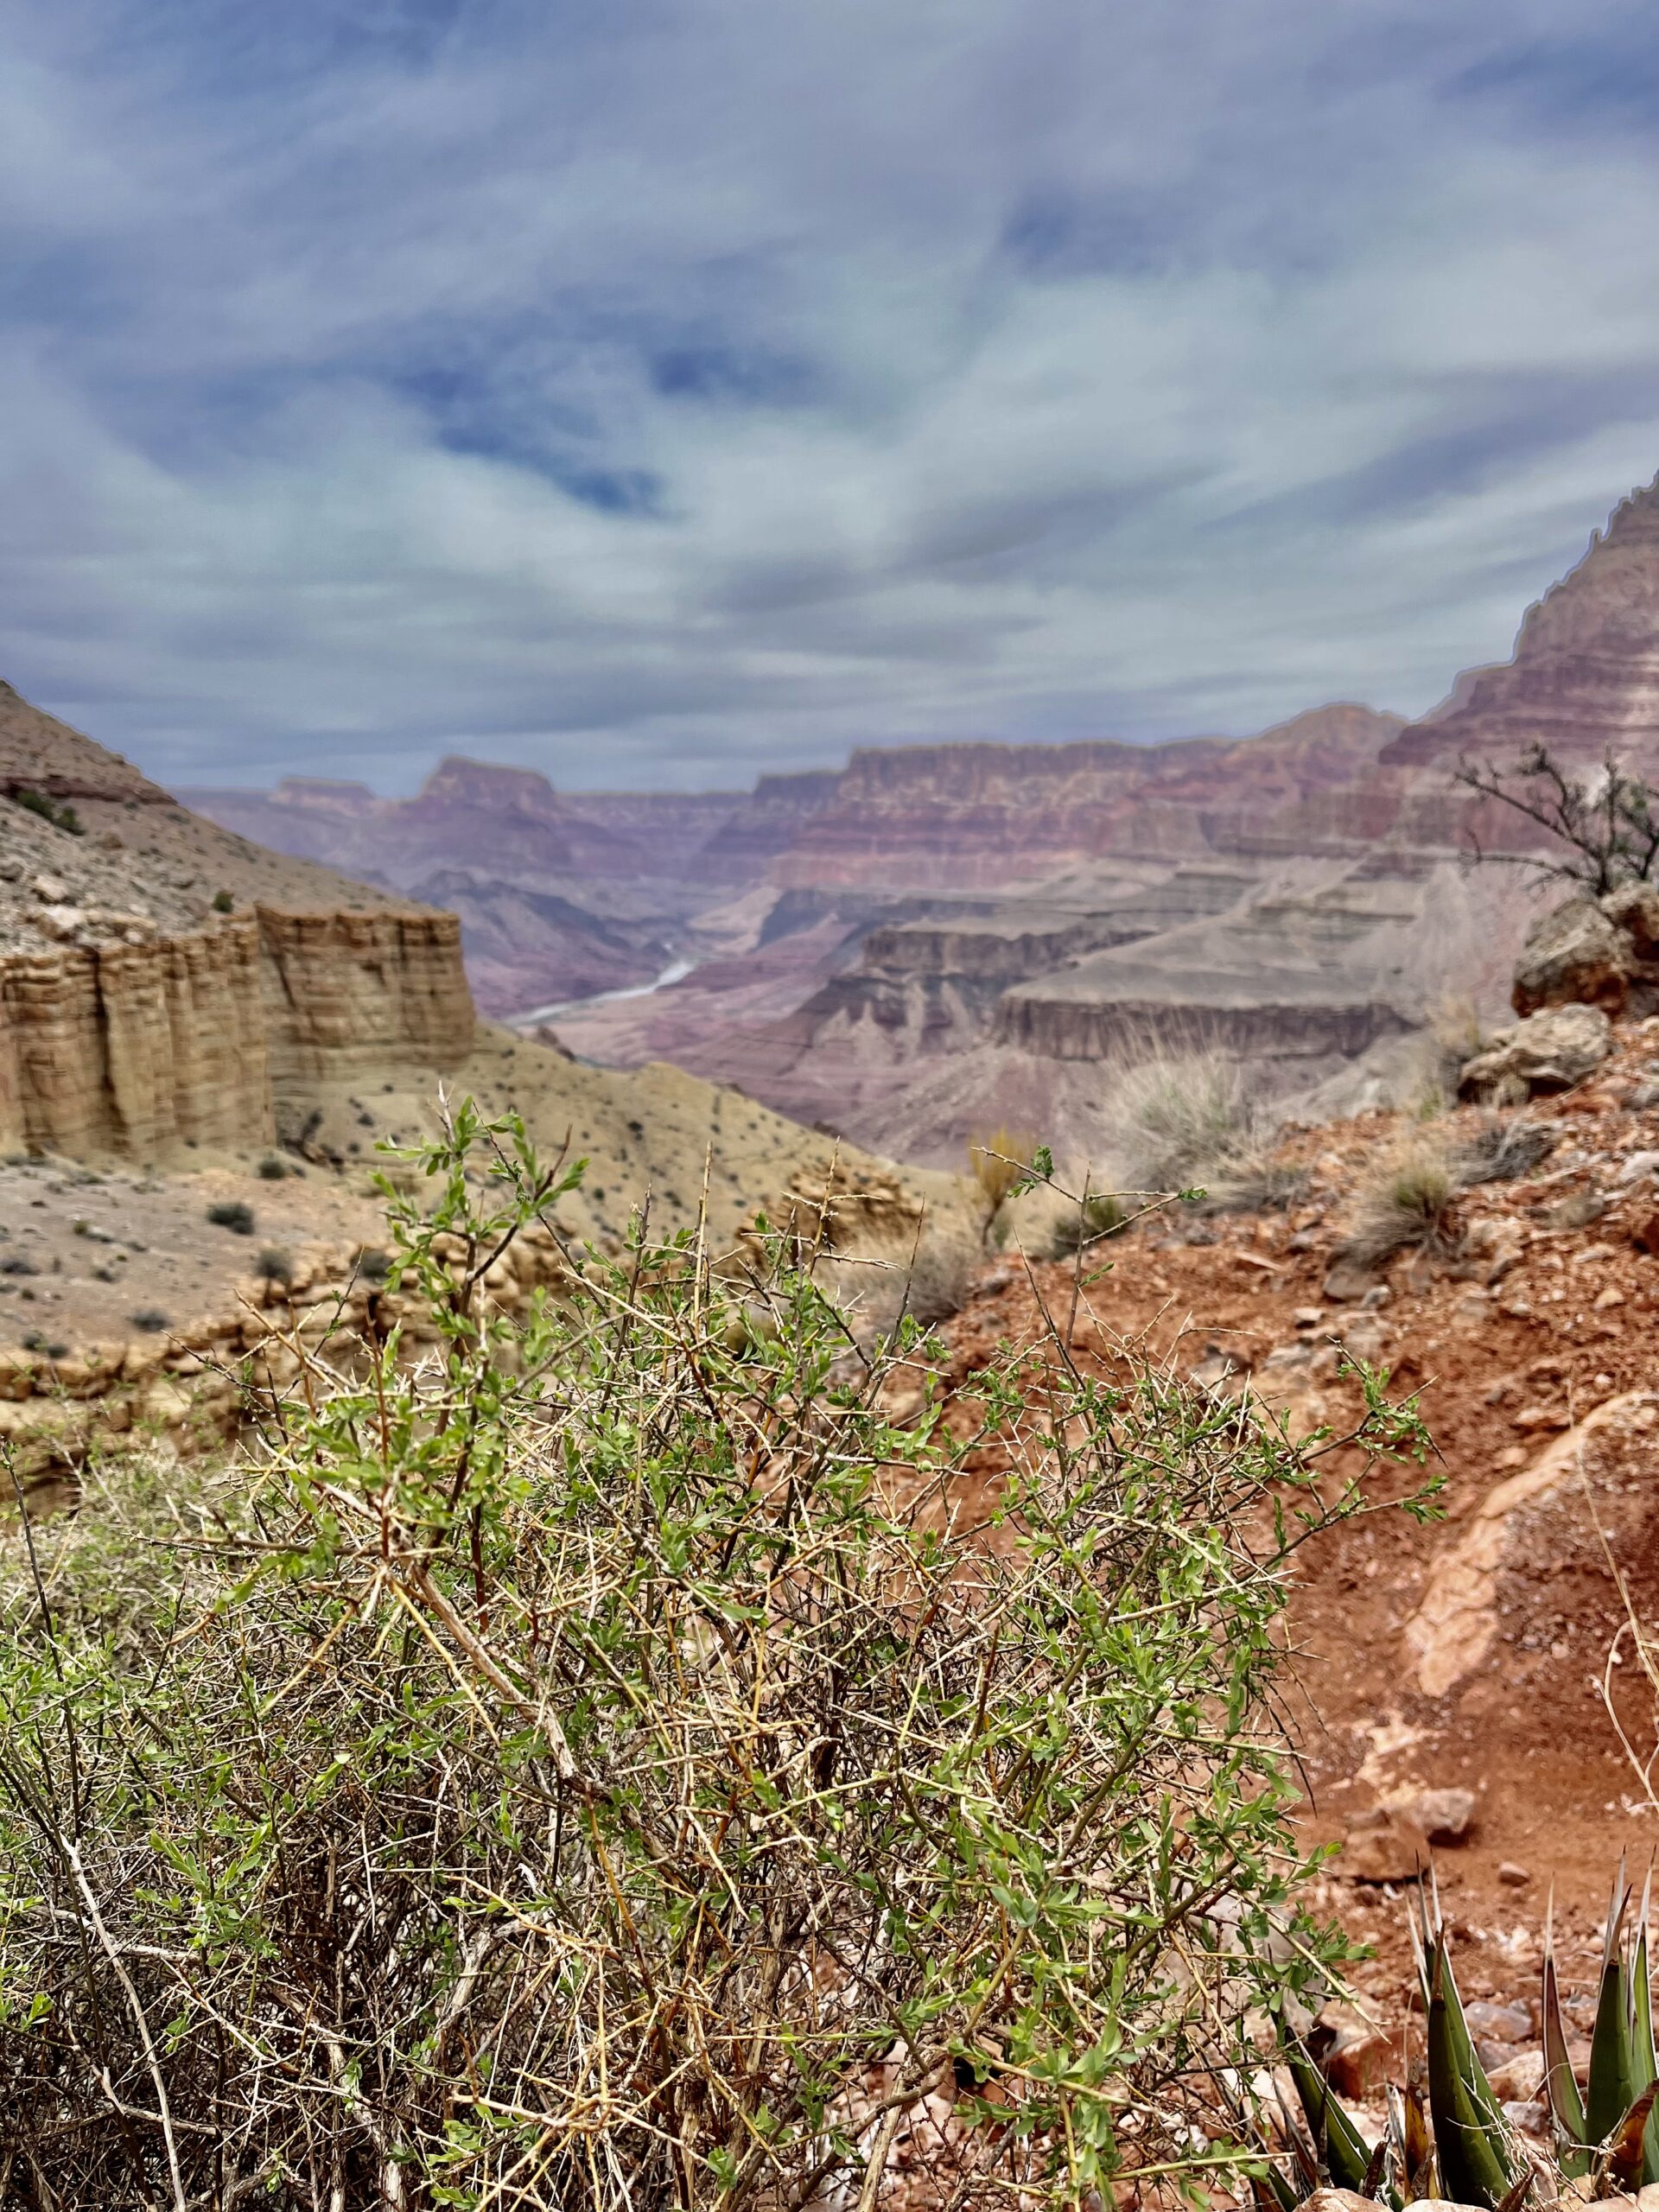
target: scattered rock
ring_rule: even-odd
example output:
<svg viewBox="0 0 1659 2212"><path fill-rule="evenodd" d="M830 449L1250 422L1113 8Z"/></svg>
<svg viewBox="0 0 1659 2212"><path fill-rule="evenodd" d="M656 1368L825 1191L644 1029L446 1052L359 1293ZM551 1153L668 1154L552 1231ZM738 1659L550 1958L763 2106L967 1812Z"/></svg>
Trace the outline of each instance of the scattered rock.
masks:
<svg viewBox="0 0 1659 2212"><path fill-rule="evenodd" d="M1551 1230L1570 1230L1589 1226L1602 1217L1609 1209L1609 1202L1597 1192L1586 1189L1570 1194L1546 1211L1542 1217L1543 1224Z"/></svg>
<svg viewBox="0 0 1659 2212"><path fill-rule="evenodd" d="M1488 2077L1499 2101L1529 2103L1537 2097L1543 2085L1545 2068L1541 2052L1535 2049L1522 2050L1492 2070ZM1522 2033L1531 2032L1529 2022Z"/></svg>
<svg viewBox="0 0 1659 2212"><path fill-rule="evenodd" d="M1488 1100L1507 1096L1548 1094L1564 1090L1580 1082L1606 1058L1612 1047L1611 1024L1599 1006L1573 1003L1533 1014L1491 1037L1486 1049L1465 1064L1459 1080L1460 1095Z"/></svg>
<svg viewBox="0 0 1659 2212"><path fill-rule="evenodd" d="M1524 2003L1501 2003L1476 1999L1465 2005L1465 2019L1472 2035L1504 2044L1519 2044L1530 2037L1532 2031L1531 2014ZM1515 2091L1517 2095L1531 2094L1531 2091Z"/></svg>
<svg viewBox="0 0 1659 2212"><path fill-rule="evenodd" d="M1518 1888L1528 1886L1532 1879L1529 1870L1517 1863L1506 1860L1500 1862L1497 1870L1497 1877L1499 1882L1507 1886Z"/></svg>
<svg viewBox="0 0 1659 2212"><path fill-rule="evenodd" d="M1630 938L1591 896L1579 895L1569 899L1532 924L1515 969L1511 1001L1517 1014L1527 1017L1544 1009L1582 1003L1618 1014L1624 1009L1636 958Z"/></svg>
<svg viewBox="0 0 1659 2212"><path fill-rule="evenodd" d="M1322 2007L1310 2044L1325 2078L1339 2096L1362 2102L1369 2101L1398 2069L1400 2055L1395 2040L1348 2005L1336 1999Z"/></svg>
<svg viewBox="0 0 1659 2212"><path fill-rule="evenodd" d="M1383 1806L1356 1815L1349 1822L1341 1853L1334 1863L1334 1872L1349 1879L1370 1883L1395 1883L1412 1880L1433 1862L1428 1841L1421 1829L1402 1811Z"/></svg>
<svg viewBox="0 0 1659 2212"><path fill-rule="evenodd" d="M1649 881L1627 884L1604 896L1599 903L1605 917L1630 939L1630 950L1637 962L1645 963L1659 961L1659 888Z"/></svg>
<svg viewBox="0 0 1659 2212"><path fill-rule="evenodd" d="M1474 1791L1459 1786L1424 1789L1399 1808L1427 1838L1432 1844L1457 1845L1465 1841L1474 1822L1477 1802ZM1528 2024L1523 2019L1522 2033Z"/></svg>
<svg viewBox="0 0 1659 2212"><path fill-rule="evenodd" d="M1344 1255L1338 1258L1324 1279L1322 1288L1325 1298L1337 1302L1362 1301L1377 1284L1375 1267Z"/></svg>
<svg viewBox="0 0 1659 2212"><path fill-rule="evenodd" d="M1545 1430L1566 1430L1570 1425L1570 1417L1564 1410L1534 1405L1524 1408L1511 1417L1511 1427L1529 1431Z"/></svg>
<svg viewBox="0 0 1659 2212"><path fill-rule="evenodd" d="M44 874L35 877L29 887L32 895L44 905L48 906L66 905L70 900L69 888L60 879Z"/></svg>
<svg viewBox="0 0 1659 2212"><path fill-rule="evenodd" d="M1624 1294L1615 1287L1610 1285L1599 1292L1592 1302L1593 1311L1606 1312L1622 1306L1625 1302Z"/></svg>

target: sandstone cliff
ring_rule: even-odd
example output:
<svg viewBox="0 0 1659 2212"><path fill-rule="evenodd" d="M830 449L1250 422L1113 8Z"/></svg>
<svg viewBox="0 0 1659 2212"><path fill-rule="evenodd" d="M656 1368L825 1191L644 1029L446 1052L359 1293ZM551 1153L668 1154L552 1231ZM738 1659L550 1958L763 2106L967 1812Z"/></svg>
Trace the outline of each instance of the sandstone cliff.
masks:
<svg viewBox="0 0 1659 2212"><path fill-rule="evenodd" d="M254 846L192 816L118 757L30 707L0 684L0 1146L162 1160L181 1147L244 1148L272 1140L280 1116L302 1118L320 1081L387 1069L452 1066L472 1046L474 1022L455 921Z"/></svg>

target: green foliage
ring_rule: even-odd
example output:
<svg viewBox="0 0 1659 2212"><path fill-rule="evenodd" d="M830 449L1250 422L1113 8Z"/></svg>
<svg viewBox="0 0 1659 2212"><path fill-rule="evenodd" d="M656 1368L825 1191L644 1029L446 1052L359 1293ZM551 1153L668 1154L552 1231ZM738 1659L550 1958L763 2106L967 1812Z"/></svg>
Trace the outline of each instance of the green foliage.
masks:
<svg viewBox="0 0 1659 2212"><path fill-rule="evenodd" d="M1292 2206L1321 2177L1401 2206L1418 2197L1436 2195L1500 2212L1517 2212L1533 2174L1476 2053L1462 2007L1438 1905L1425 1901L1417 1955L1424 2010L1432 2154L1411 2097L1391 2093L1389 2127L1377 2154L1370 2152L1294 2032L1285 2031L1283 2049L1313 2139L1309 2145L1292 2136L1298 2178L1275 2172L1276 2196ZM1659 2130L1654 2117L1659 2084L1653 2033L1647 1931L1650 1896L1645 1891L1634 1931L1625 1927L1631 1896L1622 1864L1608 1912L1586 2094L1580 2093L1571 2062L1552 1942L1545 1938L1541 2011L1545 2093L1555 2130L1555 2158L1561 2182L1590 2181L1593 2196L1633 2191L1659 2177Z"/></svg>
<svg viewBox="0 0 1659 2212"><path fill-rule="evenodd" d="M263 1443L205 1495L156 1497L115 1541L94 1509L39 1535L38 1573L6 1591L0 1675L0 2124L40 2202L199 2204L756 2208L858 2196L906 2112L954 2108L932 2162L961 2204L1052 2202L1259 2164L1217 2099L1218 2069L1253 2069L1262 2012L1330 1968L1341 1939L1305 1917L1274 1698L1289 1560L1300 1542L1366 1505L1358 1488L1322 1496L1306 1452L1248 1407L1222 1406L1156 1370L1110 1389L1065 1359L1062 1338L1001 1354L974 1377L976 1427L945 1421L929 1340L909 1321L877 1352L861 1351L792 1243L759 1230L718 1268L696 1240L632 1243L619 1264L566 1249L559 1296L513 1319L489 1295L519 1239L559 1243L555 1211L582 1165L542 1166L513 1116L486 1127L470 1103L383 1184L391 1247L384 1338L310 1350L290 1391L263 1396ZM1421 1427L1373 1379L1359 1445L1387 1457L1421 1452ZM988 1450L1007 1469L988 1522L967 1526L960 1509Z"/></svg>
<svg viewBox="0 0 1659 2212"><path fill-rule="evenodd" d="M206 1208L206 1217L210 1224L225 1228L236 1235L252 1236L256 1226L256 1219L252 1208L244 1200L227 1200L212 1203Z"/></svg>
<svg viewBox="0 0 1659 2212"><path fill-rule="evenodd" d="M228 889L221 888L215 893L211 903L213 911L219 913L227 914L234 911L234 897Z"/></svg>
<svg viewBox="0 0 1659 2212"><path fill-rule="evenodd" d="M55 801L47 795L31 789L18 789L10 793L15 804L67 834L77 836L84 835L84 828L73 804Z"/></svg>

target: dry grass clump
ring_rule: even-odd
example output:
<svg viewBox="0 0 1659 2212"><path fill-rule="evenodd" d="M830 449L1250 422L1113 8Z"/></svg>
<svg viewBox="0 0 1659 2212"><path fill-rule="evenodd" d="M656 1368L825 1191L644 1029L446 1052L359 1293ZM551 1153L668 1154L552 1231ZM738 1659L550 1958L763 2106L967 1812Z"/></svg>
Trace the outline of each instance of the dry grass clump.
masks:
<svg viewBox="0 0 1659 2212"><path fill-rule="evenodd" d="M1458 1242L1454 1201L1459 1185L1446 1147L1440 1140L1421 1134L1407 1141L1383 1159L1357 1186L1340 1252L1343 1257L1364 1264L1378 1264L1402 1250L1415 1248L1449 1252Z"/></svg>
<svg viewBox="0 0 1659 2212"><path fill-rule="evenodd" d="M1123 1190L1142 1192L1172 1192L1215 1183L1243 1173L1262 1152L1262 1117L1241 1065L1217 1050L1146 1057L1122 1069L1113 1080L1112 1165Z"/></svg>
<svg viewBox="0 0 1659 2212"><path fill-rule="evenodd" d="M1492 1181L1514 1179L1530 1173L1557 1147L1558 1133L1548 1125L1514 1116L1494 1114L1481 1117L1458 1144L1450 1159L1454 1178L1459 1188L1472 1187Z"/></svg>
<svg viewBox="0 0 1659 2212"><path fill-rule="evenodd" d="M36 2206L592 2212L766 2212L875 2203L900 2127L933 2126L932 2176L954 2207L1065 2202L1235 2178L1251 2151L1219 2106L1214 2069L1255 2079L1256 2023L1336 1956L1340 1939L1306 1920L1274 1691L1291 1555L1312 1531L1361 1508L1357 1489L1327 1503L1302 1453L1248 1405L1222 1407L1159 1370L1109 1387L1077 1376L1059 1340L1001 1352L974 1377L979 1427L944 1420L930 1349L912 1326L862 1354L787 1238L755 1236L741 1281L690 1240L607 1261L573 1251L560 1300L514 1321L489 1304L486 1277L576 1178L543 1172L512 1119L486 1129L467 1105L391 1205L385 1342L297 1347L304 1371L287 1395L256 1395L264 1443L204 1500L170 1497L112 1535L93 1510L39 1535L0 1581L0 2147L13 2188ZM1421 1430L1371 1392L1359 1448L1421 1455ZM1006 1471L990 1529L964 1526L965 1479L993 1444ZM438 1340L417 1365L399 1354L403 1321Z"/></svg>

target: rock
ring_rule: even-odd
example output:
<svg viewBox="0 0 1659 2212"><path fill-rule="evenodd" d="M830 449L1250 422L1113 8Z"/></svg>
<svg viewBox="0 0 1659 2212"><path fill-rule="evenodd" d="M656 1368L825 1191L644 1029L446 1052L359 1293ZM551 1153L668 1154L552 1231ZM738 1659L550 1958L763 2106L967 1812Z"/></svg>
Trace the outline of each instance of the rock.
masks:
<svg viewBox="0 0 1659 2212"><path fill-rule="evenodd" d="M1531 1405L1516 1413L1511 1419L1511 1426L1527 1431L1547 1430L1565 1430L1571 1425L1569 1414L1560 1409Z"/></svg>
<svg viewBox="0 0 1659 2212"><path fill-rule="evenodd" d="M1363 1300L1376 1285L1376 1273L1374 1266L1347 1257L1338 1257L1326 1274L1321 1286L1325 1299L1338 1302Z"/></svg>
<svg viewBox="0 0 1659 2212"><path fill-rule="evenodd" d="M1573 1002L1533 1014L1491 1037L1485 1049L1465 1064L1459 1077L1459 1095L1483 1099L1560 1092L1581 1081L1607 1058L1612 1045L1611 1027L1606 1014L1598 1006Z"/></svg>
<svg viewBox="0 0 1659 2212"><path fill-rule="evenodd" d="M1537 2097L1543 2086L1545 2068L1541 2052L1533 2048L1520 2051L1489 2073L1489 2081L1500 2101L1529 2103ZM1531 2032L1529 2021L1525 2032Z"/></svg>
<svg viewBox="0 0 1659 2212"><path fill-rule="evenodd" d="M1499 2043L1514 2044L1525 2041L1532 2033L1531 2015L1527 2005L1516 2003L1505 2004L1476 1999L1464 2006L1466 2022L1474 2035ZM1518 2095L1531 2094L1530 2090L1512 2092Z"/></svg>
<svg viewBox="0 0 1659 2212"><path fill-rule="evenodd" d="M1616 1287L1611 1285L1599 1292L1592 1302L1593 1310L1599 1312L1610 1311L1621 1306L1625 1303L1624 1295Z"/></svg>
<svg viewBox="0 0 1659 2212"><path fill-rule="evenodd" d="M1310 1330L1319 1327L1325 1318L1322 1306L1299 1306L1293 1312L1293 1324L1299 1330Z"/></svg>
<svg viewBox="0 0 1659 2212"><path fill-rule="evenodd" d="M1326 2079L1338 2095L1365 2103L1398 2069L1399 2054L1395 2040L1348 2005L1338 2000L1326 2004L1318 2015L1313 2048Z"/></svg>
<svg viewBox="0 0 1659 2212"><path fill-rule="evenodd" d="M1605 917L1629 939L1632 954L1638 963L1659 963L1659 887L1649 882L1637 882L1622 886L1604 896L1599 903Z"/></svg>
<svg viewBox="0 0 1659 2212"><path fill-rule="evenodd" d="M1499 1882L1507 1886L1518 1888L1529 1885L1532 1878L1529 1870L1516 1862L1501 1861L1497 1870L1497 1877Z"/></svg>
<svg viewBox="0 0 1659 2212"><path fill-rule="evenodd" d="M1433 1844L1456 1845L1465 1841L1474 1822L1476 1805L1475 1793L1465 1788L1446 1787L1423 1790L1400 1808ZM1522 2032L1528 2024L1523 2019Z"/></svg>
<svg viewBox="0 0 1659 2212"><path fill-rule="evenodd" d="M1355 1815L1349 1823L1340 1854L1334 1862L1333 1872L1346 1878L1370 1883L1408 1882L1431 1865L1432 1856L1427 1839L1421 1829L1400 1810L1381 1807Z"/></svg>
<svg viewBox="0 0 1659 2212"><path fill-rule="evenodd" d="M1580 895L1570 898L1534 923L1529 931L1515 970L1511 1001L1516 1014L1526 1017L1543 1009L1578 1003L1595 1005L1613 1014L1623 1011L1636 958L1630 938L1591 896Z"/></svg>
<svg viewBox="0 0 1659 2212"><path fill-rule="evenodd" d="M1659 1255L1659 1209L1647 1216L1639 1226L1633 1231L1632 1241L1641 1249L1650 1255Z"/></svg>
<svg viewBox="0 0 1659 2212"><path fill-rule="evenodd" d="M69 888L61 880L43 873L31 880L29 889L34 897L46 906L63 906L70 900Z"/></svg>
<svg viewBox="0 0 1659 2212"><path fill-rule="evenodd" d="M1589 1226L1602 1217L1609 1209L1609 1201L1592 1189L1571 1193L1545 1211L1543 1224L1551 1230L1569 1230Z"/></svg>
<svg viewBox="0 0 1659 2212"><path fill-rule="evenodd" d="M1624 1188L1646 1177L1649 1178L1659 1173L1659 1150L1642 1149L1627 1155L1622 1163L1617 1179L1618 1187Z"/></svg>

